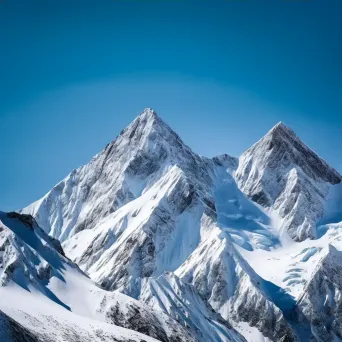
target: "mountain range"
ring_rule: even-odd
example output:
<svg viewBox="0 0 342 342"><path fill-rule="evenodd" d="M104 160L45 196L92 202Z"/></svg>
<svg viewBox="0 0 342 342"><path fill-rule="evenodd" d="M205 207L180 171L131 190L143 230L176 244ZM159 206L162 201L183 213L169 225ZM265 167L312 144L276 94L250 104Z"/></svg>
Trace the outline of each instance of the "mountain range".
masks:
<svg viewBox="0 0 342 342"><path fill-rule="evenodd" d="M86 165L74 170L39 200L16 212L0 214L0 340L9 342L30 341L84 341L247 342L319 342L342 341L342 176L300 140L293 130L280 122L238 158L225 154L210 158L199 156L151 109L145 109L134 121Z"/></svg>

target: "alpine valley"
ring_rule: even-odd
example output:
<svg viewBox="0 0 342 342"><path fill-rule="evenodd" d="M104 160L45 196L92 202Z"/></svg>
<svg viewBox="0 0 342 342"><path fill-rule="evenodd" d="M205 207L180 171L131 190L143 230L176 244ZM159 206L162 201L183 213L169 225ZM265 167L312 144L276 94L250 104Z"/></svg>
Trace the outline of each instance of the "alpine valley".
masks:
<svg viewBox="0 0 342 342"><path fill-rule="evenodd" d="M8 213L0 212L0 341L9 342L110 342L150 342L154 341L171 342L333 342L342 341L342 176L300 140L292 130L280 122L238 158L224 154L210 159L195 154L181 139L152 109L145 109L120 135L86 165L74 170L42 198L24 209Z"/></svg>

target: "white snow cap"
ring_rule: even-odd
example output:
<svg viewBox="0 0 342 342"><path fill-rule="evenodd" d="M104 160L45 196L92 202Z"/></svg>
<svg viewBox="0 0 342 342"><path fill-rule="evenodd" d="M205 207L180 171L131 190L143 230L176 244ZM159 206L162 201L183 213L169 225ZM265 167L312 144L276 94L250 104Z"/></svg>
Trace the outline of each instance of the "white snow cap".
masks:
<svg viewBox="0 0 342 342"><path fill-rule="evenodd" d="M143 112L139 115L142 116L143 116L147 118L148 117L153 117L157 116L157 114L155 110L151 108L145 108Z"/></svg>
<svg viewBox="0 0 342 342"><path fill-rule="evenodd" d="M284 132L295 137L296 137L296 135L294 131L288 126L281 121L280 120L269 132L269 133L280 132Z"/></svg>

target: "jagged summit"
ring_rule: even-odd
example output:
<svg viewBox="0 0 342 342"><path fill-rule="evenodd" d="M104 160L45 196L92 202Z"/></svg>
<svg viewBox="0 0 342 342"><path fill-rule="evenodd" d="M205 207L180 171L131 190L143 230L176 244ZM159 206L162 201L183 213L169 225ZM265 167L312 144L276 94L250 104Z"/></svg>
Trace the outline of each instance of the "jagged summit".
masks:
<svg viewBox="0 0 342 342"><path fill-rule="evenodd" d="M154 117L158 116L156 111L154 109L150 108L145 108L144 111L138 116L143 116Z"/></svg>
<svg viewBox="0 0 342 342"><path fill-rule="evenodd" d="M305 173L312 171L317 178L321 178L325 181L335 185L341 181L341 176L335 169L330 166L315 152L304 143L290 127L286 126L282 121L276 124L265 137L268 135L272 135L272 140L269 146L273 144L282 145L286 148L288 152L293 158L295 163L300 165Z"/></svg>
<svg viewBox="0 0 342 342"><path fill-rule="evenodd" d="M276 125L261 139L246 151L239 159L239 166L235 175L240 188L253 200L266 207L273 207L285 220L284 227L295 241L316 237L315 226L318 219L323 216L324 208L323 204L328 193L330 186L341 182L341 176L335 169L330 166L303 142L299 138L291 128L281 122Z"/></svg>
<svg viewBox="0 0 342 342"><path fill-rule="evenodd" d="M158 122L158 123L166 125L161 118L160 118L155 110L151 108L145 108L131 123L127 128L129 127L136 122L141 123L146 123L148 122L153 124Z"/></svg>
<svg viewBox="0 0 342 342"><path fill-rule="evenodd" d="M331 247L311 281L311 276L327 240L334 237L333 243L341 250L339 230L325 227L325 236L312 242L323 230L318 225L319 219L326 215L324 207L332 185L340 181L340 176L299 139L291 128L280 122L238 159L225 154L210 159L201 157L192 151L153 109L147 108L113 141L87 164L73 171L44 197L22 211L33 216L39 226L52 236L60 240L67 257L76 262L84 272L106 290L122 292L163 311L178 323L170 324L170 336L175 336L174 328L180 329L179 342L190 341L180 328L185 326L198 342L243 341L234 329L242 333L249 342L264 340L297 342L296 333L288 322L295 302L285 293L289 290L300 298L302 290L309 281L312 285L305 290L309 297L298 304L308 322L317 322L315 315L323 311L321 306L315 307L311 305L314 301L321 304L320 295L322 288L330 298L331 281L342 291L339 280L332 273L341 266L341 253ZM163 334L155 317L145 316L157 325L151 325L131 306L123 316L120 312L121 306L108 303L109 296L101 297L95 303L89 302L92 313L128 327L142 327L152 334L154 329ZM56 279L52 279L45 291L58 289L58 297L74 311L71 300L76 297L82 298L82 306L79 311L83 316L83 293L77 289L65 294L65 286L52 286ZM9 213L9 219L23 223L21 232L33 235L30 227L34 225L32 217ZM337 322L341 321L340 306L333 312ZM62 274L68 285L69 270L66 266ZM59 253L51 241L46 239L54 255ZM327 315L317 321L330 323L331 319ZM172 341L159 333L150 336L162 336L161 341ZM10 236L6 233L3 246L7 246ZM290 243L287 233L294 240L302 243ZM32 264L31 275L37 275ZM2 255L0 235L0 260ZM28 263L23 263L23 273ZM46 241L38 236L43 245ZM43 275L49 272L44 267ZM316 336L325 336L323 331ZM7 264L10 272L12 263ZM285 272L277 270L285 267Z"/></svg>
<svg viewBox="0 0 342 342"><path fill-rule="evenodd" d="M82 230L93 228L99 220L114 212L124 205L141 196L143 192L156 182L175 165L181 169L187 177L189 177L206 199L206 203L212 204L213 200L209 194L209 189L211 182L207 163L210 162L196 155L165 122L159 118L154 110L147 108L132 122L126 127L114 141L107 145L105 149L93 158L90 163L75 170L68 177L58 184L42 199L23 211L37 218L38 224L54 237L62 241ZM55 205L60 206L60 211L55 211Z"/></svg>
<svg viewBox="0 0 342 342"><path fill-rule="evenodd" d="M273 139L288 139L293 141L298 140L300 141L295 132L288 126L281 121L276 124L276 125L272 127L264 137L270 136Z"/></svg>
<svg viewBox="0 0 342 342"><path fill-rule="evenodd" d="M111 144L118 144L122 140L127 140L127 139L131 141L131 145L134 144L138 145L138 147L143 148L144 143L148 140L152 141L161 140L168 140L171 142L175 140L179 143L184 145L184 144L178 135L173 131L171 127L167 124L158 116L156 111L150 108L147 108L137 116L120 134Z"/></svg>
<svg viewBox="0 0 342 342"><path fill-rule="evenodd" d="M305 143L301 141L293 129L285 124L284 122L280 121L275 125L258 141L249 149L254 149L254 146L260 146L262 142L262 144L268 143L272 142L278 144L287 143L293 145L297 142L300 145L304 145L308 148L305 144Z"/></svg>
<svg viewBox="0 0 342 342"><path fill-rule="evenodd" d="M280 121L275 125L274 125L272 129L270 131L280 130L285 131L293 132L293 130L283 122L281 121Z"/></svg>
<svg viewBox="0 0 342 342"><path fill-rule="evenodd" d="M260 161L265 162L269 161L270 159L275 160L281 164L292 162L296 165L301 168L301 170L309 176L315 179L320 179L333 184L337 184L341 182L341 176L334 168L330 166L300 139L293 130L282 122L279 122L262 138L245 152L242 157L248 155L253 155L253 159L260 159Z"/></svg>

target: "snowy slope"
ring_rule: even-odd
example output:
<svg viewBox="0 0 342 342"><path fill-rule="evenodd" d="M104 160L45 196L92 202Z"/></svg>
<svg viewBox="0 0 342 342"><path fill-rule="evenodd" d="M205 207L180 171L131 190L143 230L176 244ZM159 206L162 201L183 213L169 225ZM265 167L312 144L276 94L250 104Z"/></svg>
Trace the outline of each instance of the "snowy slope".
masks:
<svg viewBox="0 0 342 342"><path fill-rule="evenodd" d="M216 164L213 170L214 177L213 178L213 193L217 217L216 221L219 228L223 231L227 232L235 243L247 250L254 250L258 249L269 250L280 244L278 233L273 221L269 214L265 212L261 206L247 198L245 194L239 189L231 173L231 169L224 163L220 164Z"/></svg>
<svg viewBox="0 0 342 342"><path fill-rule="evenodd" d="M315 240L308 240L298 243L294 243L276 248L270 251L259 250L253 251L247 251L241 248L238 249L247 261L248 261L255 271L265 279L270 281L284 289L294 297L298 298L302 293L306 284L310 278L314 269L327 250L330 243L342 249L342 222L318 227L327 231L323 236Z"/></svg>
<svg viewBox="0 0 342 342"><path fill-rule="evenodd" d="M101 164L101 174L92 184L94 171L97 167L98 156L88 165L74 172L75 176L81 174L73 183L68 182L71 176L59 184L72 184L72 188L58 185L43 199L23 211L32 213L48 232L64 240L64 234L69 234L63 245L67 255L81 267L94 280L108 290L116 289L135 298L139 298L145 278L161 275L165 271L174 271L180 266L198 245L210 235L211 224L216 218L216 210L213 203L214 199L212 173L217 161L202 158L193 153L165 123L151 110L145 110L108 148L112 149L111 153L104 151L99 156L106 155L106 162ZM93 222L84 229L59 226L66 224L64 218L74 214ZM94 195L83 197L82 202L75 194L75 200L81 210L74 212L74 206L70 208L71 193L80 194L84 188L90 188ZM110 196L117 196L123 188L128 197L115 208L111 207L113 200ZM63 222L47 213L57 207L61 208L53 214L63 216ZM106 198L102 194L98 201L102 211L93 210L102 191L106 191ZM59 187L64 190L56 196L56 191ZM102 182L108 183L108 187L104 188ZM125 154L120 150L129 150ZM96 219L89 219L93 214ZM232 159L232 164L237 163Z"/></svg>
<svg viewBox="0 0 342 342"><path fill-rule="evenodd" d="M38 342L37 337L22 325L17 322L1 311L0 312L0 340L8 342Z"/></svg>
<svg viewBox="0 0 342 342"><path fill-rule="evenodd" d="M310 333L306 336L313 341L342 341L342 252L338 250L333 246L329 245L328 249L316 267L299 300L296 309L296 313L299 323L303 325L303 331L306 324L310 324Z"/></svg>
<svg viewBox="0 0 342 342"><path fill-rule="evenodd" d="M135 298L139 296L141 279L152 275L159 275L165 270L173 271L182 264L189 254L195 249L201 238L206 236L208 224L211 220L205 213L205 205L197 196L193 186L182 170L175 166L170 169L158 182L140 197L124 206L98 223L94 229L80 232L65 242L64 247L70 257L74 260L96 281L108 289L119 289Z"/></svg>
<svg viewBox="0 0 342 342"><path fill-rule="evenodd" d="M60 333L56 340L62 340L63 336L72 336L79 330L79 336L83 336L84 340L96 340L97 328L101 332L98 338L107 334L109 339L115 337L124 341L129 337L135 341L149 340L131 330L142 332L159 340L167 342L176 341L195 341L191 334L174 320L160 310L153 310L140 302L117 292L109 292L100 288L80 271L78 267L61 254L62 250L57 241L47 236L30 215L22 215L14 213L0 213L0 278L1 282L0 295L2 299L0 303L0 310L31 331L38 339L50 339L55 333L52 328L54 324L60 325ZM42 325L51 327L51 331L44 332L40 330ZM10 325L11 321L4 318L4 325ZM32 330L31 319L37 323ZM132 329L126 331L118 326ZM81 322L89 322L90 331L87 324ZM116 324L115 328L110 326Z"/></svg>
<svg viewBox="0 0 342 342"><path fill-rule="evenodd" d="M124 205L141 195L174 165L179 166L185 174L189 174L193 177L191 181L198 187L209 206L212 205L212 200L207 192L211 181L206 165L206 161L193 153L169 127L150 109L146 109L111 143L88 164L74 171L64 180L57 185L43 198L25 209L24 212L32 214L36 219L39 225L51 235L63 241L80 231L93 228L101 218L106 217Z"/></svg>
<svg viewBox="0 0 342 342"><path fill-rule="evenodd" d="M332 242L337 246L341 238L342 200L341 176L303 143L290 128L281 123L277 125L238 159L227 155L221 155L210 159L198 156L150 109L146 109L111 143L88 164L75 170L40 200L25 208L22 212L32 214L44 231L61 241L66 255L107 292L97 287L68 261L64 275L66 286L56 276L50 279L44 290L50 291L76 314L98 321L111 323L143 332L162 341L174 337L180 341L193 339L200 342L242 341L241 333L248 341L306 341L300 333L299 314L294 319L294 313L300 305L297 301L303 297L316 267ZM75 300L74 292L83 294L84 301ZM311 321L309 316L303 326L309 332ZM149 315L151 308L157 313ZM59 248L55 239L50 240Z"/></svg>
<svg viewBox="0 0 342 342"><path fill-rule="evenodd" d="M0 304L2 313L3 312L15 322L29 332L29 336L24 335L25 337L34 336L34 341L45 342L49 342L56 341L60 342L71 341L80 341L84 342L101 341L110 342L115 341L126 342L137 341L141 342L145 341L150 342L158 340L152 338L134 331L126 329L120 327L79 316L54 303L46 297L39 294L33 291L31 293L15 285L0 288L0 295L2 299ZM2 334L14 334L9 330L0 332ZM21 337L15 341L22 342Z"/></svg>
<svg viewBox="0 0 342 342"><path fill-rule="evenodd" d="M215 342L226 341L238 342L244 340L241 336L234 331L231 325L212 309L202 298L192 286L183 282L174 274L165 272L163 275L155 278L149 278L144 285L140 298L144 302L155 308L161 309L167 313L183 325L191 329L199 341L211 341Z"/></svg>
<svg viewBox="0 0 342 342"><path fill-rule="evenodd" d="M341 183L341 176L298 138L292 130L281 122L274 127L259 141L249 149L240 157L239 166L235 174L237 182L242 191L255 201L265 207L273 208L283 220L281 229L285 229L295 241L299 241L317 237L316 222L322 217L324 210L324 203L331 185Z"/></svg>
<svg viewBox="0 0 342 342"><path fill-rule="evenodd" d="M342 184L341 183L331 187L325 206L323 217L316 223L317 239L310 239L300 242L294 242L290 240L269 250L262 249L254 250L249 250L245 248L237 248L255 271L265 279L270 281L284 289L297 299L302 294L305 285L310 278L318 262L327 251L330 244L331 244L342 250L342 221L340 221L342 210L341 200L342 194Z"/></svg>
<svg viewBox="0 0 342 342"><path fill-rule="evenodd" d="M294 300L279 288L271 283L265 281L255 273L237 251L229 240L229 234L222 232L201 243L199 247L175 273L185 282L192 283L197 290L223 318L229 321L234 325L240 321L248 323L252 327L256 327L267 337L274 341L278 341L285 337L290 341L296 341L295 335L283 315L294 307Z"/></svg>

